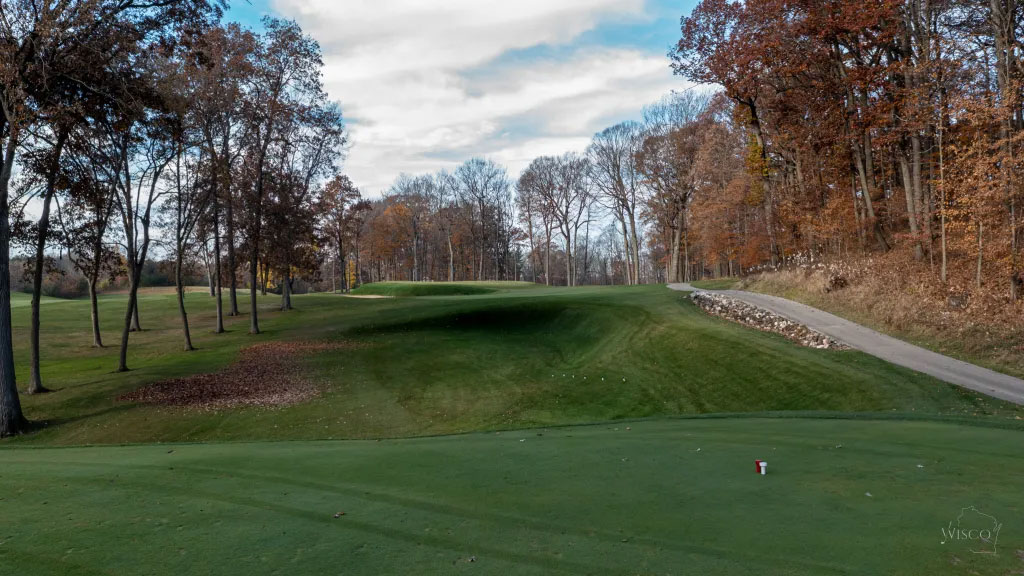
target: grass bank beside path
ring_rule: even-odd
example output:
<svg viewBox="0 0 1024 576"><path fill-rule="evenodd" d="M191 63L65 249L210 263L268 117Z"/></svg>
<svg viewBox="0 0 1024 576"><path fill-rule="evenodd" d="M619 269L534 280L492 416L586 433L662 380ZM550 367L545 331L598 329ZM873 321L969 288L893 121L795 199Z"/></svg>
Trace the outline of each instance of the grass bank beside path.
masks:
<svg viewBox="0 0 1024 576"><path fill-rule="evenodd" d="M1004 575L1024 571L1024 445L1022 432L925 422L781 419L672 420L398 440L139 445L120 447L1 450L0 491L0 574L243 575L280 573L369 575L396 574L555 575L559 574ZM995 555L972 553L984 543L946 538L943 533L971 505L985 517L968 511L960 527L978 530L990 516L1001 525ZM768 461L767 476L753 474L755 458Z"/></svg>
<svg viewBox="0 0 1024 576"><path fill-rule="evenodd" d="M1024 328L1024 317L1015 330L1007 330L1004 326L987 325L984 320L960 313L915 309L913 296L907 295L887 299L876 292L870 293L866 287L854 286L831 292L824 291L825 280L818 274L808 275L801 271L786 271L758 275L745 279L724 279L692 283L696 287L707 289L739 289L778 296L812 306L924 348L1019 378L1024 378Z"/></svg>
<svg viewBox="0 0 1024 576"><path fill-rule="evenodd" d="M1022 408L972 393L854 351L820 351L800 347L781 338L705 315L682 294L658 286L554 288L491 285L487 294L371 300L319 293L294 297L295 311L280 312L278 297L260 298L262 335L247 335L248 317L227 318L227 334L213 335L214 301L205 293L187 294L196 352L184 352L173 294L148 293L141 298L142 333L131 335L128 373L115 373L118 329L126 298L120 294L99 299L106 349L90 348L88 301L65 301L43 307L42 377L54 393L23 397L26 415L39 426L36 432L4 443L56 444L404 437L681 415L801 411L879 413L895 416L961 418L1012 426L1024 425ZM149 383L228 369L244 346L277 340L346 342L354 344L297 358L293 369L318 387L317 398L285 407L244 407L214 410L119 402L116 398ZM28 307L14 308L15 349L19 382L28 380ZM247 295L241 295L240 310L248 309Z"/></svg>
<svg viewBox="0 0 1024 576"><path fill-rule="evenodd" d="M728 278L711 279L696 281L690 283L693 287L705 290L726 290L733 289L740 283L740 279L727 277Z"/></svg>

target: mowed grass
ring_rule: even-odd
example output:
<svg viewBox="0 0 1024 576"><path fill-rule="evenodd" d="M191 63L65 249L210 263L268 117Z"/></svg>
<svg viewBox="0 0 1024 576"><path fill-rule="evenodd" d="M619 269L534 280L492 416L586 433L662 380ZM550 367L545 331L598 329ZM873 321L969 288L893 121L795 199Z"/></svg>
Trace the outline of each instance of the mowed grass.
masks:
<svg viewBox="0 0 1024 576"><path fill-rule="evenodd" d="M43 380L55 393L23 398L27 416L38 425L35 433L14 439L14 443L73 444L178 441L370 438L417 436L677 415L743 412L820 411L882 413L890 416L982 418L1010 426L1021 424L1022 409L938 381L854 351L823 351L801 348L786 340L705 315L682 294L660 287L510 288L492 285L493 293L465 296L363 300L328 294L295 297L296 310L281 313L273 295L260 300L262 336L247 335L248 317L228 318L228 334L213 335L213 300L199 291L187 295L196 352L184 352L174 296L158 290L144 292L141 301L142 333L131 334L128 374L113 373L125 296L113 295L100 299L106 349L91 349L87 301L49 301L43 308ZM349 340L360 346L303 358L299 369L319 386L322 394L313 401L281 408L250 408L214 411L119 403L116 396L153 381L219 370L232 363L241 348L257 342L288 340ZM14 308L17 369L20 383L28 381L27 307ZM241 295L240 310L248 309L247 296Z"/></svg>
<svg viewBox="0 0 1024 576"><path fill-rule="evenodd" d="M0 573L26 576L60 574L178 575L329 574L363 575L400 574L546 574L1003 575L1024 571L1024 447L1020 432L933 422L780 419L667 420L401 440L139 445L120 447L3 450L0 484ZM971 553L982 543L944 539L942 532L970 505L1001 523L995 555ZM768 460L767 476L753 474L756 458Z"/></svg>
<svg viewBox="0 0 1024 576"><path fill-rule="evenodd" d="M43 310L43 378L55 393L22 398L37 430L0 445L0 574L537 574L1011 574L1024 570L1024 434L1020 408L968 392L853 351L816 351L703 314L680 293L657 286L567 289L490 285L491 293L368 300L331 295L296 296L294 312L279 312L277 296L260 299L262 335L249 336L247 316L228 319L228 334L213 335L213 301L201 290L187 295L197 352L183 353L174 296L163 290L146 290L141 301L143 332L131 335L130 373L113 373L124 295L100 299L107 349L91 349L87 301L47 300ZM295 406L211 411L116 402L116 396L153 381L224 369L246 345L277 340L347 340L359 345L304 358L298 369L320 387L320 397ZM996 555L972 553L979 541L943 541L943 532L970 505L1001 522ZM19 380L27 381L27 297L17 296L14 311ZM753 474L755 458L769 461L768 476ZM63 447L59 444L122 444L133 446Z"/></svg>
<svg viewBox="0 0 1024 576"><path fill-rule="evenodd" d="M707 290L727 290L732 289L741 281L737 278L725 277L727 278L710 279L695 281L689 283L696 288Z"/></svg>
<svg viewBox="0 0 1024 576"><path fill-rule="evenodd" d="M394 282L377 282L363 285L350 292L355 295L374 295L396 297L445 296L466 295L474 295L494 293L499 289L507 290L517 288L529 288L534 287L531 283L507 282Z"/></svg>

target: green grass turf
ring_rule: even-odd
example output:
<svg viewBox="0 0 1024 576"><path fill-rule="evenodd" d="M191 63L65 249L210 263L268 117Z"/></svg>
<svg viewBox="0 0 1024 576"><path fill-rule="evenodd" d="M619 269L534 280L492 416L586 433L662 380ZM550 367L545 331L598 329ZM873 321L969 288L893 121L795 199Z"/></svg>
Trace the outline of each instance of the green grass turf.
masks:
<svg viewBox="0 0 1024 576"><path fill-rule="evenodd" d="M683 295L660 286L508 289L492 284L493 293L468 296L367 300L327 294L295 297L296 311L279 312L277 296L261 300L263 335L249 336L247 316L228 319L228 334L213 335L213 301L198 291L187 295L197 352L184 353L173 294L157 290L143 292L140 305L144 332L131 335L128 374L113 373L124 295L103 296L100 306L107 349L91 349L87 301L56 302L43 307L43 381L54 393L23 398L27 416L39 425L36 433L14 439L13 443L74 444L168 441L251 440L399 437L591 422L672 415L734 412L821 411L884 413L896 416L982 418L1006 425L1021 425L1022 408L980 396L854 351L822 351L798 347L782 338L705 315ZM250 408L215 412L118 403L117 395L156 380L218 370L231 363L242 346L277 339L353 340L363 346L304 358L301 369L321 387L322 396L306 403L276 409ZM28 381L27 307L14 308L16 354L19 382ZM240 310L248 309L247 297L241 297Z"/></svg>
<svg viewBox="0 0 1024 576"><path fill-rule="evenodd" d="M445 296L486 294L495 292L497 283L479 282L458 282L454 283L440 282L436 283L396 282L379 282L364 285L352 291L353 295L374 295L398 297Z"/></svg>
<svg viewBox="0 0 1024 576"><path fill-rule="evenodd" d="M739 282L738 278L724 278L703 280L691 282L691 285L697 288L708 290L726 290L734 288Z"/></svg>
<svg viewBox="0 0 1024 576"><path fill-rule="evenodd" d="M681 419L626 423L400 440L148 445L88 448L14 448L0 451L0 574L241 575L268 574L466 574L487 575L534 574L1007 575L1024 570L1024 446L1022 432L933 422L773 419ZM969 542L943 541L942 530L970 505L1002 522L995 556L972 554ZM767 477L752 473L756 457L769 461Z"/></svg>
<svg viewBox="0 0 1024 576"><path fill-rule="evenodd" d="M49 300L43 310L43 378L55 393L22 398L37 431L0 444L0 574L720 574L1010 574L1024 569L1022 409L982 397L856 352L813 350L703 314L682 294L657 286L565 289L490 283L485 294L370 300L328 295L296 296L294 312L277 312L278 297L260 299L263 336L249 336L247 316L228 319L228 334L212 335L213 301L201 291L187 294L197 352L183 353L174 298L167 290L146 290L141 301L143 332L132 336L129 374L113 374L124 295L103 296L100 306L108 349L90 349L88 302ZM319 399L285 408L211 412L117 403L115 396L151 381L222 369L249 343L291 339L352 340L363 346L306 357L300 368L322 388ZM943 528L970 505L1002 521L997 557L972 554L966 542L941 543ZM28 298L17 295L13 309L19 381L27 381ZM120 447L51 448L45 445L173 442ZM769 460L769 476L753 475L754 458ZM783 417L672 417L726 413Z"/></svg>

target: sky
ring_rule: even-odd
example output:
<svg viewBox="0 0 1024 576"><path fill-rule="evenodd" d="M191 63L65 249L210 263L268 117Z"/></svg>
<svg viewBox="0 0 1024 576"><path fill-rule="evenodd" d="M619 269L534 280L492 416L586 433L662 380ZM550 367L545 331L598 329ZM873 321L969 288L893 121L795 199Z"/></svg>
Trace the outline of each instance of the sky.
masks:
<svg viewBox="0 0 1024 576"><path fill-rule="evenodd" d="M263 14L293 19L320 44L323 53L325 86L331 99L341 103L350 135L343 169L366 196L378 196L402 173L420 174L453 167L475 156L486 157L505 165L513 179L536 156L583 150L594 133L623 120L640 119L643 106L687 85L681 78L673 76L666 53L679 36L679 18L692 9L695 0L255 0L234 0L226 17L258 30Z"/></svg>

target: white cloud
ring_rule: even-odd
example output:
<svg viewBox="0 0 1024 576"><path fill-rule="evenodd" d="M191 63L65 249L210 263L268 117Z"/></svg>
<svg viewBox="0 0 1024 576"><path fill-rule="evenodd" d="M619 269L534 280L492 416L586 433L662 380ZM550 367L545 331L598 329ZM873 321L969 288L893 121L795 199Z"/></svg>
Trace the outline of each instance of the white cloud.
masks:
<svg viewBox="0 0 1024 576"><path fill-rule="evenodd" d="M453 166L474 155L485 155L507 164L513 178L533 157L584 147L591 134L611 122L638 115L640 107L680 84L670 73L663 54L631 49L573 45L575 38L609 19L643 21L645 0L460 0L432 1L412 0L273 0L276 12L294 19L322 44L325 60L325 82L331 97L341 101L351 126L352 146L345 168L366 194L375 194L388 186L399 172L420 173ZM499 58L511 51L551 45L546 57Z"/></svg>

